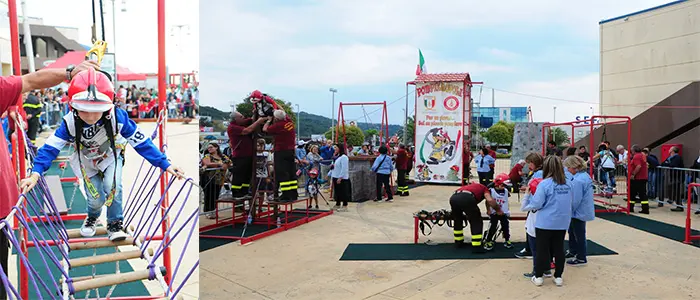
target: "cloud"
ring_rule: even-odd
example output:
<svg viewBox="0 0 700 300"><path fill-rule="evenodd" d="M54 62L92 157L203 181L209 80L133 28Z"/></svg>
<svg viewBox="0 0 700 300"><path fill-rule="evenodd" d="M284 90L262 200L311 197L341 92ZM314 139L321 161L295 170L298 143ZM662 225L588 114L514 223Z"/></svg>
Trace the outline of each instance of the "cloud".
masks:
<svg viewBox="0 0 700 300"><path fill-rule="evenodd" d="M506 50L495 48L482 48L478 51L482 53L483 53L495 58L503 60L511 60L523 57L520 54Z"/></svg>
<svg viewBox="0 0 700 300"><path fill-rule="evenodd" d="M528 81L520 82L506 89L495 90L495 106L531 106L535 122L550 121L554 120L554 109L556 105L556 122L563 122L574 121L577 116L590 116L592 107L598 113L599 93L599 73L591 73L580 76L542 81ZM491 105L490 91L482 96L481 106Z"/></svg>

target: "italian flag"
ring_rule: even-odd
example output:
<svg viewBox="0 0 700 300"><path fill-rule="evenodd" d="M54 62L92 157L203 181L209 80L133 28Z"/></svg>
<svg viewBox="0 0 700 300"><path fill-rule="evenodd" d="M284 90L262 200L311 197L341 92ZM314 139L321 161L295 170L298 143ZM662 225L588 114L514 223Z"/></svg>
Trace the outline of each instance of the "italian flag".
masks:
<svg viewBox="0 0 700 300"><path fill-rule="evenodd" d="M416 74L416 75L420 75L427 72L426 69L424 58L419 48L419 64L417 65Z"/></svg>

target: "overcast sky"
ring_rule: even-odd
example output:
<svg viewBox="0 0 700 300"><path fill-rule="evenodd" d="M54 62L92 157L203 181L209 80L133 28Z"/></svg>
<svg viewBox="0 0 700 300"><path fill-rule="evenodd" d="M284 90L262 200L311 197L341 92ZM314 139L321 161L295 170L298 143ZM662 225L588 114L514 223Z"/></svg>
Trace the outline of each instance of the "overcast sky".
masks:
<svg viewBox="0 0 700 300"><path fill-rule="evenodd" d="M418 48L422 49L429 72L470 72L473 81L485 81L482 93L476 86L474 98L481 98L482 106L491 104L491 88L495 88L495 106L532 106L535 121L552 121L553 105L557 107L557 121L574 120L575 116L590 115L591 105L598 113L599 21L666 3L661 0L598 0L582 1L536 0L469 1L457 0L428 2L409 0L318 1L308 0L271 1L206 0L200 3L201 18L201 45L218 45L200 50L202 88L201 103L229 110L232 102L238 101L256 88L299 105L302 111L328 116L332 112L330 87L338 89L335 102L389 101L389 123L403 123L403 99L395 101L405 95L405 82L413 80L418 59ZM345 112L346 119L365 120L365 115L360 107ZM381 114L375 109L366 108L369 121L380 122ZM531 97L515 93L539 96Z"/></svg>
<svg viewBox="0 0 700 300"><path fill-rule="evenodd" d="M117 0L114 2L116 9L116 54L117 64L126 67L135 72L156 73L158 60L157 39L157 0ZM170 72L187 72L199 69L199 0L167 0L166 5L166 59ZM79 28L81 44L91 45L92 8L91 1L85 0L26 0L28 16L43 18L45 25L72 27ZM104 6L105 30L106 40L111 48L113 43L112 0L102 0ZM179 43L177 29L171 29L175 25L188 25L190 35L186 34L184 29ZM99 22L99 0L95 0L98 19L98 38L102 38ZM19 13L22 14L19 0L17 0ZM123 2L125 2L126 12L122 12ZM176 36L169 36L172 31Z"/></svg>

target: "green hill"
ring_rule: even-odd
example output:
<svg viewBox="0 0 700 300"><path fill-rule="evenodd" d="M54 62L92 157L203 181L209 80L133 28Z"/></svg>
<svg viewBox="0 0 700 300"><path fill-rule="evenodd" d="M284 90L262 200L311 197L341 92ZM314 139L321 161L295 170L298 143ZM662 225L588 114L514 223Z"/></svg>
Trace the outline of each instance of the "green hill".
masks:
<svg viewBox="0 0 700 300"><path fill-rule="evenodd" d="M310 137L311 135L324 134L331 126L331 119L326 117L304 112L300 112L300 137ZM201 106L200 109L200 116L210 116L214 120L224 120L228 121L230 117L230 113L221 111L213 107ZM358 122L357 124L359 128L365 131L369 129L374 129L379 130L382 124ZM400 132L402 126L390 124L388 128L389 134L390 136Z"/></svg>

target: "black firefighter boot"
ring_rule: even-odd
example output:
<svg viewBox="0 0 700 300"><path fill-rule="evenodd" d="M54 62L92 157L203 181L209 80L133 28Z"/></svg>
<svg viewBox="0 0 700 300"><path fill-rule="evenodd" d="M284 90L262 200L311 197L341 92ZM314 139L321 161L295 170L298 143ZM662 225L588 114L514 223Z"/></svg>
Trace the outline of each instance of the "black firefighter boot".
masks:
<svg viewBox="0 0 700 300"><path fill-rule="evenodd" d="M649 211L649 206L648 201L647 203L643 203L641 204L642 208L643 209L639 212L643 214L647 214L651 213Z"/></svg>

